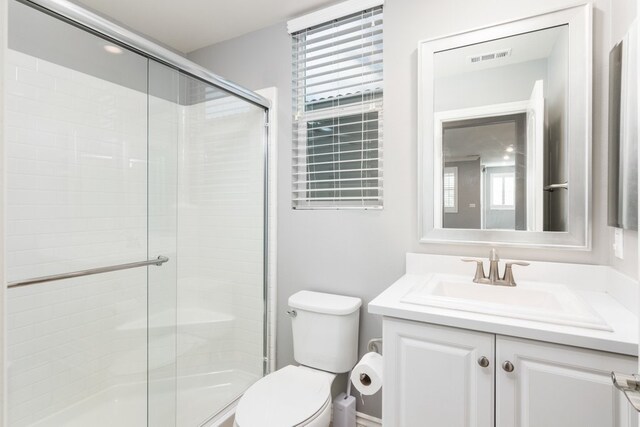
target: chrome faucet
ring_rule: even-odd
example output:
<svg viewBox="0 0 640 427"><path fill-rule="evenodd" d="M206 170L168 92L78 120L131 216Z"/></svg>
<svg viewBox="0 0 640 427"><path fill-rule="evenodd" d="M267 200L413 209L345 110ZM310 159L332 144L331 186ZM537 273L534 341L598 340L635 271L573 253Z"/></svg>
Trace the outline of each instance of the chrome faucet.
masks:
<svg viewBox="0 0 640 427"><path fill-rule="evenodd" d="M499 267L499 263L500 259L495 248L490 249L489 261L490 263L488 280L490 284L496 284L500 280Z"/></svg>
<svg viewBox="0 0 640 427"><path fill-rule="evenodd" d="M476 270L473 282L481 284L486 284L506 286L516 286L512 268L513 265L528 266L529 262L515 261L509 261L505 263L504 275L500 278L499 267L499 263L500 259L495 248L492 248L490 252L489 259L490 264L489 269L489 274L487 277L484 272L484 262L482 259L466 258L462 258L462 261L467 262L477 262Z"/></svg>

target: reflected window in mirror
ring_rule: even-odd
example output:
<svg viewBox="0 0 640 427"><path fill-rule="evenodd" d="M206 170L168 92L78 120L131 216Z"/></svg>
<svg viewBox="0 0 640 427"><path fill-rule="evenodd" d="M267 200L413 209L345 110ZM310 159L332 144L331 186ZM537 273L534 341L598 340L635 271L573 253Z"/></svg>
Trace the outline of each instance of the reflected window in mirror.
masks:
<svg viewBox="0 0 640 427"><path fill-rule="evenodd" d="M444 167L443 183L444 211L446 213L458 213L457 198L457 193L458 171L457 167Z"/></svg>
<svg viewBox="0 0 640 427"><path fill-rule="evenodd" d="M511 172L497 172L490 175L490 196L491 202L490 209L495 210L515 210L515 174L512 170Z"/></svg>

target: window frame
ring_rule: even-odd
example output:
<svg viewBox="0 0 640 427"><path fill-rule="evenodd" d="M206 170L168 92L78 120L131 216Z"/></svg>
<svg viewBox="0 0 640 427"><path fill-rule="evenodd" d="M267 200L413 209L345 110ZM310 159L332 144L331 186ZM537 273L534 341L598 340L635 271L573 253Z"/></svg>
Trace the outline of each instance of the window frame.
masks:
<svg viewBox="0 0 640 427"><path fill-rule="evenodd" d="M355 100L341 105L313 106L323 101L307 101L306 92L308 87L306 83L301 87L296 85L295 79L301 79L300 75L296 76L294 68L294 81L292 89L294 93L292 181L292 210L303 209L337 209L382 209L384 204L383 189L383 122L384 100L384 80L381 80L379 89L354 93L333 98L334 103L343 102L354 96ZM309 144L309 123L316 121L338 119L349 116L364 116L370 113L376 113L376 123L375 156L369 159L365 158L365 143L373 144L374 139L361 140L363 148L359 152L360 159L353 160L354 163L377 159L376 177L367 177L360 173L361 182L375 182L370 191L376 190L375 196L345 197L346 200L340 200L338 195L335 199L314 198L311 191L305 192L301 185L306 185L308 190L315 180L310 179L313 173L308 167L302 172L299 162L308 162L309 153L314 147ZM383 8L383 1L375 4L368 5L348 14L336 18L337 21L359 13L365 13L370 9ZM349 191L348 187L340 188L337 180L335 187L325 190L337 192ZM368 191L363 184L350 191ZM384 76L384 61L380 59L380 73ZM294 32L289 31L293 35L305 29L299 29ZM382 25L382 39L384 40L384 29ZM384 12L380 12L383 20ZM341 172L336 168L336 174ZM331 102L331 98L324 101Z"/></svg>
<svg viewBox="0 0 640 427"><path fill-rule="evenodd" d="M489 206L490 210L515 210L516 199L515 188L515 181L516 179L515 172L491 172L489 179ZM514 191L513 198L513 205L508 205L504 203L506 199L505 182L505 178L512 178ZM502 182L502 191L501 198L503 203L499 205L494 204L494 198L493 200L494 190L494 185L493 180L499 178Z"/></svg>
<svg viewBox="0 0 640 427"><path fill-rule="evenodd" d="M458 213L458 191L459 187L458 172L458 166L452 166L450 167L444 167L443 170L443 210L445 214L450 213ZM445 176L449 173L453 173L454 179L453 191L454 195L454 205L451 207L447 207L445 203L445 195L447 190L445 187Z"/></svg>

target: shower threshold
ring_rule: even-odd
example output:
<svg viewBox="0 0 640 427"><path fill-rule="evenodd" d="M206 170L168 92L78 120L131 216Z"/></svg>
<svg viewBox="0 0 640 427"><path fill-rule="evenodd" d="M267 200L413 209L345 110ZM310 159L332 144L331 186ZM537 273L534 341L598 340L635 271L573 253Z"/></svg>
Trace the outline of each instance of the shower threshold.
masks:
<svg viewBox="0 0 640 427"><path fill-rule="evenodd" d="M240 370L229 370L224 371L183 377L178 378L179 392L176 397L171 387L172 381L166 381L166 391L150 394L148 402L150 410L158 412L152 414L155 426L161 427L157 422L162 422L161 426L172 427L175 412L176 427L199 427L205 423L241 395L259 376ZM112 386L71 405L52 415L35 422L31 427L89 427L138 427L147 425L147 382L139 382ZM177 400L177 412L176 407L174 399Z"/></svg>

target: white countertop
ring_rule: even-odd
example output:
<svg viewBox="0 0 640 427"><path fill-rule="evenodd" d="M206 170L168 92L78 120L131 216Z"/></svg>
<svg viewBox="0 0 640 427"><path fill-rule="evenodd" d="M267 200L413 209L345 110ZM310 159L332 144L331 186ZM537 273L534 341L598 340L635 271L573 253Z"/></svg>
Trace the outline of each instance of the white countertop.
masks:
<svg viewBox="0 0 640 427"><path fill-rule="evenodd" d="M459 257L417 254L407 254L407 273L368 304L368 311L373 314L434 324L555 343L636 356L638 355L638 319L634 311L637 307L638 283L604 266L548 263L532 263L532 267L524 276L530 280L535 273L545 277L562 269L565 284L574 292L582 297L611 327L614 331L607 331L539 322L401 302L402 298L415 287L423 285L433 273L450 273L452 266L459 266ZM473 278L473 270L468 278Z"/></svg>

